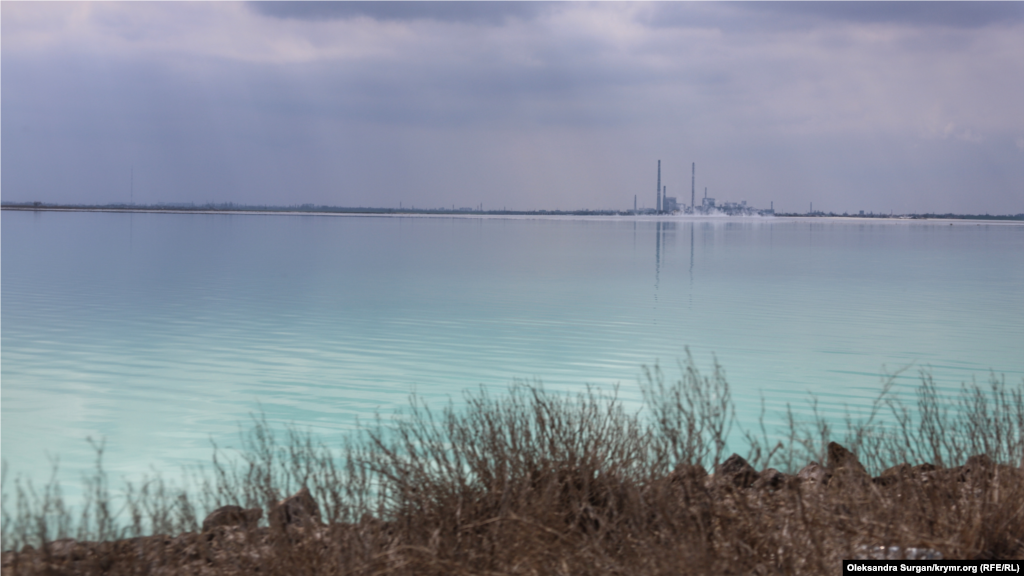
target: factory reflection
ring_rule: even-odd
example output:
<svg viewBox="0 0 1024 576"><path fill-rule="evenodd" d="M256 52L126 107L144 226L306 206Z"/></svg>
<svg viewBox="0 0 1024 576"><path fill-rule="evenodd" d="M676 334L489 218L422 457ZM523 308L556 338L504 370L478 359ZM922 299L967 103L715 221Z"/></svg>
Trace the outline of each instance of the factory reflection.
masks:
<svg viewBox="0 0 1024 576"><path fill-rule="evenodd" d="M694 279L695 237L695 223L691 222L684 223L668 222L655 222L655 301L657 302L659 289L663 255L667 258L668 247L675 243L678 228L683 228L689 231L689 264L688 268L689 290L689 304L692 309L692 302ZM634 222L634 247L635 245L635 233L636 225Z"/></svg>

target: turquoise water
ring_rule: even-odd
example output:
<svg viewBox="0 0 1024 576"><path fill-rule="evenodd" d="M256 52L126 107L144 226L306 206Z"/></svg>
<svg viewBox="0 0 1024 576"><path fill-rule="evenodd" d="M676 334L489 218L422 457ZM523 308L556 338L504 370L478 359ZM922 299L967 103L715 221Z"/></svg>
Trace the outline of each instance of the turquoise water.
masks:
<svg viewBox="0 0 1024 576"><path fill-rule="evenodd" d="M964 380L987 380L990 369L1016 383L1024 374L1024 225L995 223L755 219L727 220L578 219L71 213L2 213L2 454L13 472L44 481L56 455L64 478L76 481L94 460L86 437L106 440L105 464L114 481L156 469L174 476L179 465L210 461L210 441L233 447L250 413L262 411L274 426L293 422L330 442L362 420L389 414L415 392L436 405L479 385L499 390L515 379L541 379L549 390L578 390L589 382L607 390L618 384L620 399L638 407L641 367L659 362L671 376L687 345L701 368L710 371L714 354L727 372L741 424L753 422L764 394L770 425L787 403L803 411L811 391L831 417L869 404L885 372L908 368L900 382L911 387L920 368L930 369L942 389L954 392Z"/></svg>

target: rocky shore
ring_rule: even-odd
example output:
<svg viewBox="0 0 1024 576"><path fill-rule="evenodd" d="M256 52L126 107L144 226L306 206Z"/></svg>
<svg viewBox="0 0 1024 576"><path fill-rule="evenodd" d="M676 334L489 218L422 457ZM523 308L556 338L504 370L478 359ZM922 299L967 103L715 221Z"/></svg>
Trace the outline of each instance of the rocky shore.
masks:
<svg viewBox="0 0 1024 576"><path fill-rule="evenodd" d="M831 442L826 463L811 462L792 476L771 468L758 471L735 453L709 473L700 465L680 465L669 475L640 483L602 483L567 469L533 480L532 490L549 505L531 514L527 509L484 510L464 500L453 501L448 514L417 520L415 509L382 521L368 514L358 523L323 523L319 504L306 488L264 510L225 506L207 515L200 532L148 536L105 542L59 540L2 554L2 576L29 575L151 574L155 575L330 574L628 573L643 574L702 574L725 573L782 574L841 573L839 561L845 558L908 559L972 558L1024 559L1024 470L977 455L957 467L941 468L928 464L899 464L872 478L853 453Z"/></svg>

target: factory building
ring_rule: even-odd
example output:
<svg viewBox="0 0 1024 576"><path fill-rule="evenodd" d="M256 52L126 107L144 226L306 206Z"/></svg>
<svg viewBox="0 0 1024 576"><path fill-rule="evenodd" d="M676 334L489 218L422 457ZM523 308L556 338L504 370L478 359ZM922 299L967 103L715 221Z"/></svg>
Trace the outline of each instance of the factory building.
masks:
<svg viewBox="0 0 1024 576"><path fill-rule="evenodd" d="M647 213L668 214L683 212L687 214L721 214L735 216L746 216L759 214L764 215L774 215L773 203L770 210L759 210L747 205L747 201L716 203L716 199L707 196L707 190L705 186L704 197L700 206L695 204L695 162L691 164L691 202L689 206L680 206L678 199L667 195L667 186L662 186L661 173L661 161L657 160L657 185L655 206L654 210L647 209ZM634 197L634 213L636 210L636 197Z"/></svg>

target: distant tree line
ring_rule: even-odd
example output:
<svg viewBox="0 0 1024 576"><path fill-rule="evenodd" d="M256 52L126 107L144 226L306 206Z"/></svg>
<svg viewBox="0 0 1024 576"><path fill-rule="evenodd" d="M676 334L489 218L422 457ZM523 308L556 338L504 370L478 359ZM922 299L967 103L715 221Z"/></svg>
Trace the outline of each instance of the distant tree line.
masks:
<svg viewBox="0 0 1024 576"><path fill-rule="evenodd" d="M5 202L0 205L1 209L20 210L141 211L206 212L210 211L227 212L276 212L362 214L449 214L454 215L475 214L498 215L566 215L589 216L619 216L655 213L651 211L581 209L577 210L486 210L475 208L419 208L349 207L307 204L286 206L238 204L231 202L197 204L193 203L174 203L142 204L120 203L96 204L64 204L35 201L20 202ZM1008 215L936 213L908 214L856 214L815 211L806 213L773 213L780 217L838 217L876 219L953 219L976 220L1024 220L1024 213ZM758 211L760 215L769 216L769 211Z"/></svg>

